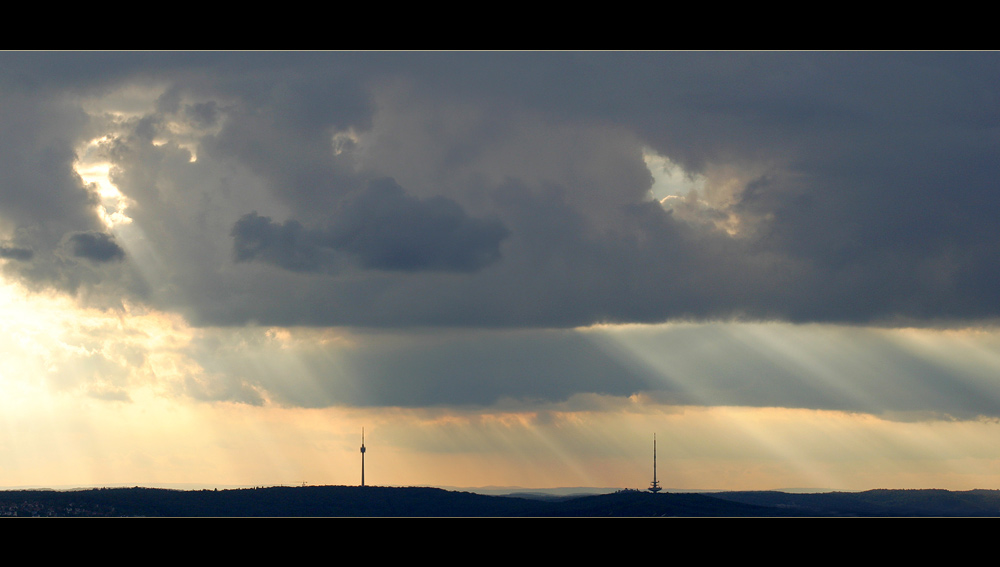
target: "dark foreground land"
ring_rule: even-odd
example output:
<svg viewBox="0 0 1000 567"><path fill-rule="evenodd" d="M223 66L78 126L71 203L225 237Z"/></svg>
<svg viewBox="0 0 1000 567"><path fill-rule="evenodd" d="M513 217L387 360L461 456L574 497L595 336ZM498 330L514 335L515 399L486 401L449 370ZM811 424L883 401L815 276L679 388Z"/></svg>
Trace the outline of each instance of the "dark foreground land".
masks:
<svg viewBox="0 0 1000 567"><path fill-rule="evenodd" d="M609 494L545 499L485 495L428 488L319 486L190 491L144 488L106 488L70 491L25 490L0 491L0 516L33 517L477 517L889 517L1000 516L1000 490L953 492L942 490L876 490L854 493L793 494L781 492L734 492L705 494L651 493L629 490Z"/></svg>

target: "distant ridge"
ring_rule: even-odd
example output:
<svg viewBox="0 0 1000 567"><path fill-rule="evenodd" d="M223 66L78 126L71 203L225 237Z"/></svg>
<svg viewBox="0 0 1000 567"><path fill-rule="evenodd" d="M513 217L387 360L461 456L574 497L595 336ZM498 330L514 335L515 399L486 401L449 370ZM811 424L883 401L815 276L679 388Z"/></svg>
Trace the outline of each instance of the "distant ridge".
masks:
<svg viewBox="0 0 1000 567"><path fill-rule="evenodd" d="M710 493L652 493L636 490L622 490L611 493L546 499L487 495L425 487L304 486L187 491L155 488L107 488L66 491L40 490L0 490L0 516L290 517L629 517L743 517L788 516L864 517L885 516L904 517L927 516L1000 516L1000 490L947 491L943 490L872 490L854 493L842 492L800 494L772 491Z"/></svg>
<svg viewBox="0 0 1000 567"><path fill-rule="evenodd" d="M416 487L304 486L191 491L147 488L108 488L74 491L0 491L0 515L17 516L136 516L159 517L497 517L623 517L646 516L748 516L771 515L771 511L756 505L722 500L699 494L653 494L631 490L605 494L563 498L555 501L448 491L436 488Z"/></svg>
<svg viewBox="0 0 1000 567"><path fill-rule="evenodd" d="M728 492L712 494L716 498L775 509L782 509L799 516L858 516L877 517L881 516L902 517L993 517L1000 516L1000 490L949 491L940 489L918 489L902 490L876 489L860 492L839 492L804 494L794 494L774 491L758 492Z"/></svg>

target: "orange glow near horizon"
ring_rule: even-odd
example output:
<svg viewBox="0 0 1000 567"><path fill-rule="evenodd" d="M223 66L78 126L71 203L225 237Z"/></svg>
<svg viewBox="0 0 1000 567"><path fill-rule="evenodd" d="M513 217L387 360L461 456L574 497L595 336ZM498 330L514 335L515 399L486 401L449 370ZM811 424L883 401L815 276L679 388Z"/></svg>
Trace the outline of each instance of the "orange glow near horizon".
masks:
<svg viewBox="0 0 1000 567"><path fill-rule="evenodd" d="M865 413L789 408L670 404L644 392L627 397L580 394L560 403L505 402L494 407L433 408L353 407L297 408L278 405L262 390L259 405L192 398L192 384L216 380L186 351L194 339L207 335L225 337L240 330L191 328L180 316L135 307L118 312L79 308L66 296L29 292L10 282L0 287L0 486L194 485L358 484L360 477L360 430L366 428L366 480L372 485L490 486L646 488L652 476L651 434L658 434L658 480L668 490L819 488L846 490L877 488L996 488L1000 459L1000 424L995 420L892 420ZM364 338L343 330L262 328L245 331L268 339L284 361L294 361L297 352L320 347L351 348ZM967 349L966 358L992 361L994 334L903 330L883 333L922 351ZM745 326L730 331L762 340L797 368L810 368L806 336L799 345L765 335L778 328ZM225 348L236 349L234 356L268 364L269 351L230 337ZM819 329L818 340L829 340L843 331ZM296 378L309 382L320 378L306 375ZM674 373L673 380L696 380ZM615 333L609 328L589 332Z"/></svg>

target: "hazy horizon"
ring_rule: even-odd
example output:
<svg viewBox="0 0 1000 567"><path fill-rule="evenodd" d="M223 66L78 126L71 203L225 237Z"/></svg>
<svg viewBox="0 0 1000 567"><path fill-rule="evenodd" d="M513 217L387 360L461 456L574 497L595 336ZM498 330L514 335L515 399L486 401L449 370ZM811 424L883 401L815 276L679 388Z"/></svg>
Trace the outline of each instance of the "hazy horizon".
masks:
<svg viewBox="0 0 1000 567"><path fill-rule="evenodd" d="M254 488L286 488L331 486L346 487L359 487L359 484L336 485L314 484L282 484L262 486L256 485L224 485L209 483L116 483L112 484L42 486L38 485L10 486L0 486L0 491L39 490L69 491L108 488L144 488L189 491L214 490L236 490ZM380 485L376 488L434 488L456 492L470 492L487 495L537 494L552 495L607 494L625 490L637 490L645 493L649 490L633 487L601 487L573 486L540 488L536 487L506 486L394 485ZM825 493L838 491L833 489L791 487L783 488L779 487L761 490L794 493ZM680 493L703 493L707 494L728 491L721 489L688 489L664 488L659 494Z"/></svg>
<svg viewBox="0 0 1000 567"><path fill-rule="evenodd" d="M407 486L649 487L655 433L660 485L678 490L764 490L791 485L856 491L874 488L1000 488L1000 195L1000 52L2 52L0 72L0 486L219 482L219 486L348 485L359 483L361 434L365 431L366 484Z"/></svg>

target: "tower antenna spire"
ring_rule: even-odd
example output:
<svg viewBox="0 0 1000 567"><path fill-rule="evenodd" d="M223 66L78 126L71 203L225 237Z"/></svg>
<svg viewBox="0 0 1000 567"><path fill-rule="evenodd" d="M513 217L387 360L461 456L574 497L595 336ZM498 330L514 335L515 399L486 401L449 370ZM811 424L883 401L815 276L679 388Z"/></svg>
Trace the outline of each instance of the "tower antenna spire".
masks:
<svg viewBox="0 0 1000 567"><path fill-rule="evenodd" d="M648 490L653 493L660 492L661 488L657 479L656 474L656 441L655 434L654 432L653 447L653 479Z"/></svg>
<svg viewBox="0 0 1000 567"><path fill-rule="evenodd" d="M366 450L364 443L364 427L362 430L362 442L360 450L362 458L361 461L361 487L365 487L364 472L364 458Z"/></svg>

